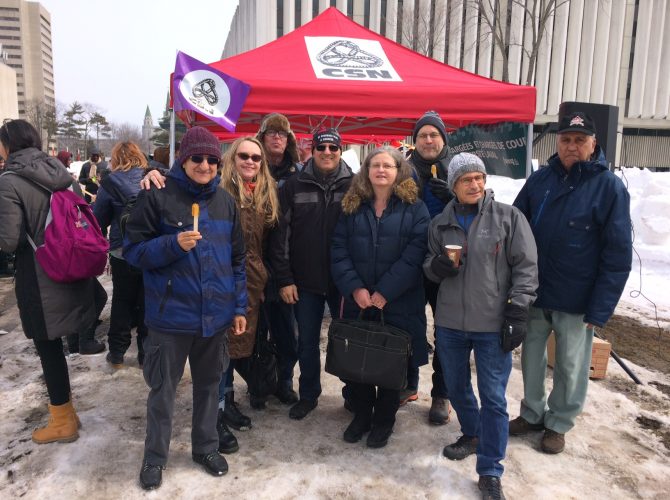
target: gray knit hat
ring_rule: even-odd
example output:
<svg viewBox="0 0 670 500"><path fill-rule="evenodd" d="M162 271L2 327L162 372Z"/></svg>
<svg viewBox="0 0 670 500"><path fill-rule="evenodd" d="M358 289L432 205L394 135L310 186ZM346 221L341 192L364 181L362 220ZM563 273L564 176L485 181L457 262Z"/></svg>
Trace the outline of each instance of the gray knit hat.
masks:
<svg viewBox="0 0 670 500"><path fill-rule="evenodd" d="M477 156L473 154L465 152L461 152L454 156L451 160L448 167L448 181L449 189L453 191L453 188L458 178L467 173L474 172L480 172L486 175L486 169L482 160Z"/></svg>

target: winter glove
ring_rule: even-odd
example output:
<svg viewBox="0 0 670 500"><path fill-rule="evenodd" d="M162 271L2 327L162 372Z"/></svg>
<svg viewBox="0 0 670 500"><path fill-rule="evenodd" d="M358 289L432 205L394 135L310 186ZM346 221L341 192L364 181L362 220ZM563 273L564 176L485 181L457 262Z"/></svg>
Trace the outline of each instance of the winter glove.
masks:
<svg viewBox="0 0 670 500"><path fill-rule="evenodd" d="M430 178L428 181L428 185L429 189L433 195L438 199L444 203L448 203L451 199L452 195L449 189L447 182L441 179L437 178Z"/></svg>
<svg viewBox="0 0 670 500"><path fill-rule="evenodd" d="M501 346L504 352L510 352L520 345L526 337L527 329L528 309L511 303L507 303L504 310L504 320L501 332Z"/></svg>
<svg viewBox="0 0 670 500"><path fill-rule="evenodd" d="M449 277L455 277L459 271L459 267L455 267L453 261L444 254L433 257L430 266L431 271L438 277L442 279Z"/></svg>

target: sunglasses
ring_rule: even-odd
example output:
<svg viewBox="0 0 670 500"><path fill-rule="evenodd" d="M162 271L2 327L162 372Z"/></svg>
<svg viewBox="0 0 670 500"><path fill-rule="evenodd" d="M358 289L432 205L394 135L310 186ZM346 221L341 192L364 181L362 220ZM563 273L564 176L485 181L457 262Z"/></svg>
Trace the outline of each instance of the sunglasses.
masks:
<svg viewBox="0 0 670 500"><path fill-rule="evenodd" d="M253 154L251 155L247 153L237 153L236 156L242 161L246 161L250 159L255 163L260 163L262 159L262 156L257 154Z"/></svg>
<svg viewBox="0 0 670 500"><path fill-rule="evenodd" d="M206 160L209 165L218 165L219 163L219 158L212 156L196 155L192 155L191 154L190 159L193 163L200 164L204 161Z"/></svg>
<svg viewBox="0 0 670 500"><path fill-rule="evenodd" d="M316 146L316 151L322 152L326 150L327 149L331 152L335 152L339 150L339 146L333 145L320 145Z"/></svg>

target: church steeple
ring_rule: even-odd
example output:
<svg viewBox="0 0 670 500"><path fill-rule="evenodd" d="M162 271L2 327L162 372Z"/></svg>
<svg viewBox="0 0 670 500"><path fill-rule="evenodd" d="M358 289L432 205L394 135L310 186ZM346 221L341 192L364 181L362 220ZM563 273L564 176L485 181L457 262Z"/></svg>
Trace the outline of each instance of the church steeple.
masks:
<svg viewBox="0 0 670 500"><path fill-rule="evenodd" d="M147 105L143 124L142 129L142 135L143 141L149 141L153 133L155 127L151 113L148 105Z"/></svg>

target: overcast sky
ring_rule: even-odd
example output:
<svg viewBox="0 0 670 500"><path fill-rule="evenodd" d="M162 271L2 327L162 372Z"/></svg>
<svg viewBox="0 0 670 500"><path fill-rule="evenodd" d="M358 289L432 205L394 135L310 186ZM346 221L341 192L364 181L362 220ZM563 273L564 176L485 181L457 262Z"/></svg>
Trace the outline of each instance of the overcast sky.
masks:
<svg viewBox="0 0 670 500"><path fill-rule="evenodd" d="M99 107L110 122L142 125L147 104L156 123L162 114L169 86L169 75L174 69L177 49L207 63L220 60L233 15L238 4L238 0L211 0L204 2L181 0L37 0L51 13L53 54L55 73L56 100L66 105L76 101L89 103Z"/></svg>

